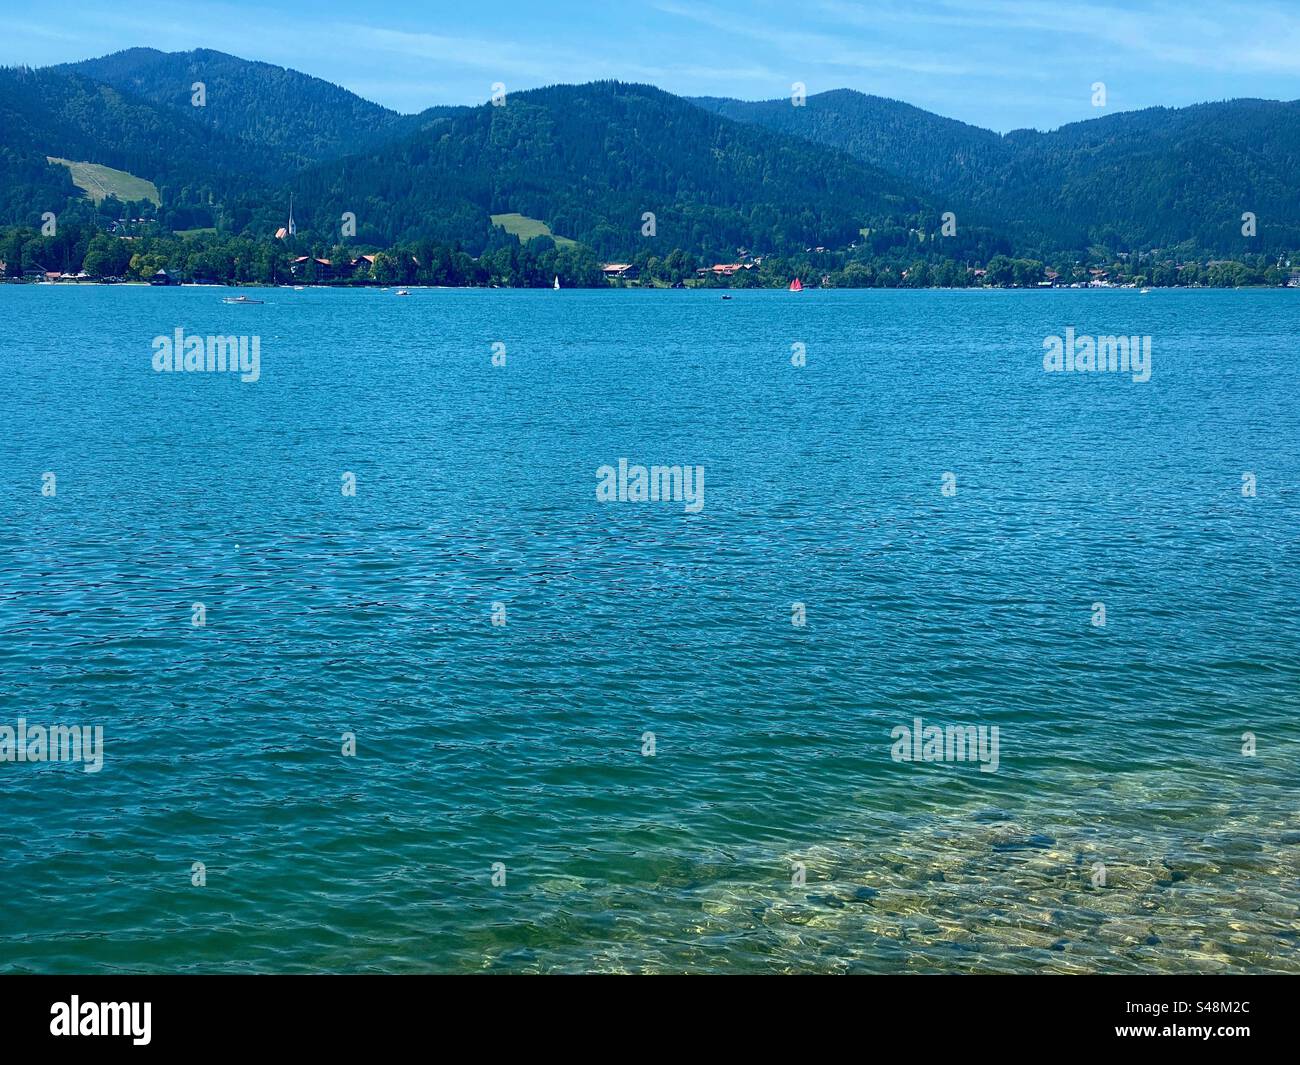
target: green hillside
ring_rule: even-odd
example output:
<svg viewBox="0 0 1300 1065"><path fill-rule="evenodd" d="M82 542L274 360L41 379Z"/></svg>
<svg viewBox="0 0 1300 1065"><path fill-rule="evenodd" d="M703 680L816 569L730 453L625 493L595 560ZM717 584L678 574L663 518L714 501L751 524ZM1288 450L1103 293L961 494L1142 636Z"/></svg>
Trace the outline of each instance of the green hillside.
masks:
<svg viewBox="0 0 1300 1065"><path fill-rule="evenodd" d="M440 107L402 116L319 78L209 50L175 53L135 48L100 59L45 69L0 68L0 225L34 226L50 210L61 222L93 225L105 196L153 202L159 232L215 232L225 239L271 240L287 216L291 195L300 236L324 254L342 238L371 249L428 241L472 257L505 249L580 249L603 260L665 259L675 250L717 262L746 249L758 255L835 254L888 260L891 278L920 277L916 263L983 264L998 256L1054 265L1158 252L1162 260L1268 257L1274 266L1300 246L1300 102L1246 100L1113 114L1048 132L1018 131L1002 136L895 101L843 89L816 95L797 108L788 101L687 100L648 86L609 81L513 93L507 106ZM957 234L934 239L947 210L957 215ZM190 103L195 80L207 86L204 107ZM1256 236L1240 232L1245 211L1258 218ZM340 218L355 217L356 232L340 233Z"/></svg>
<svg viewBox="0 0 1300 1065"><path fill-rule="evenodd" d="M148 200L158 206L161 202L157 188L152 182L128 173L95 163L73 161L55 157L46 157L49 162L67 167L75 185L84 190L89 198L97 204L106 198L112 196L123 202Z"/></svg>
<svg viewBox="0 0 1300 1065"><path fill-rule="evenodd" d="M498 226L525 243L538 237L551 237L558 246L573 245L577 243L570 238L553 234L546 223L517 213L491 214L491 221L494 226Z"/></svg>
<svg viewBox="0 0 1300 1065"><path fill-rule="evenodd" d="M391 137L413 131L431 116L403 116L324 80L267 63L251 61L209 49L167 53L148 48L133 48L112 55L55 68L83 75L198 122L256 149L270 150L296 168L366 149ZM192 85L202 82L205 94L204 105L194 107Z"/></svg>
<svg viewBox="0 0 1300 1065"><path fill-rule="evenodd" d="M66 220L93 212L93 201L73 182L70 168L50 165L49 158L88 162L151 182L161 206L160 219L167 229L237 224L230 214L238 200L267 201L267 185L292 169L274 149L237 142L189 116L163 108L79 74L50 69L0 68L0 223L31 223L52 210ZM83 174L88 183L102 175Z"/></svg>
<svg viewBox="0 0 1300 1065"><path fill-rule="evenodd" d="M371 225L367 238L380 243L429 236L477 250L490 238L493 215L517 215L530 220L545 219L550 228L606 256L624 256L657 246L665 255L675 247L711 255L734 255L736 247L796 251L812 246L847 246L863 225L902 227L929 209L903 182L842 153L712 115L683 99L649 86L603 81L581 86L558 86L512 95L508 107L482 105L419 134L304 173L293 184L305 220L332 219L361 201L357 226ZM654 215L654 236L642 235L647 213Z"/></svg>
<svg viewBox="0 0 1300 1065"><path fill-rule="evenodd" d="M903 103L845 89L809 96L802 108L784 100L754 102L709 98L694 101L709 111L840 150L893 173L965 221L996 227L1022 253L1045 256L1062 251L1078 254L1095 245L1127 251L1177 247L1208 250L1224 255L1282 251L1300 244L1300 189L1293 180L1300 162L1300 103L1242 99L1175 109L1157 108L1112 114L1045 132L1020 129L1004 136L934 115ZM1241 235L1242 212L1256 213L1259 230L1254 238Z"/></svg>

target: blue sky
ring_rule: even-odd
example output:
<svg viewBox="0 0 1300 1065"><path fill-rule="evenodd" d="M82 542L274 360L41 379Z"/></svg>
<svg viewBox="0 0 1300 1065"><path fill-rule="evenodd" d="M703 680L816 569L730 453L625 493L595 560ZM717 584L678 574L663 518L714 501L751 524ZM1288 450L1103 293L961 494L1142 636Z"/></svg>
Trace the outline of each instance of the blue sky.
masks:
<svg viewBox="0 0 1300 1065"><path fill-rule="evenodd" d="M900 99L935 112L1001 131L1022 127L1049 128L1102 113L1091 104L1091 84L1106 83L1108 111L1237 97L1300 98L1300 6L1271 0L1092 3L1062 0L643 0L579 3L566 0L488 0L484 2L313 0L310 4L238 0L134 0L129 4L106 4L99 0L44 0L0 15L0 64L42 65L96 56L139 44L174 51L203 46L303 70L403 112L439 103L477 103L489 98L494 81L511 90L612 77L652 83L675 93L762 99L788 96L792 82L804 82L809 94L841 86Z"/></svg>

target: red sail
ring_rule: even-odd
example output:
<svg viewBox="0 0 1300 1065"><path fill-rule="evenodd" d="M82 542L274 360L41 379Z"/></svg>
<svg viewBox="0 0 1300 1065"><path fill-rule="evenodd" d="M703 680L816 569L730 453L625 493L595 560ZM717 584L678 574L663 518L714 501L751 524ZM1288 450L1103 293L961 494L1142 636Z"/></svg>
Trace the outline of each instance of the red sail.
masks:
<svg viewBox="0 0 1300 1065"><path fill-rule="evenodd" d="M802 291L803 287L800 280L796 277L791 283L788 290L796 292Z"/></svg>

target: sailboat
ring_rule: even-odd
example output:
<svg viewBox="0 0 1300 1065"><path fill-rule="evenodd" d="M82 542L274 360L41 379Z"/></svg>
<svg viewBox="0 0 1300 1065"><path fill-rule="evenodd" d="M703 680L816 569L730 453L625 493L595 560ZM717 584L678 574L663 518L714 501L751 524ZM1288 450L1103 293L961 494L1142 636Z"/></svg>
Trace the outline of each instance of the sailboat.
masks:
<svg viewBox="0 0 1300 1065"><path fill-rule="evenodd" d="M789 291L796 292L802 291L803 287L800 280L797 276L791 283L789 287Z"/></svg>
<svg viewBox="0 0 1300 1065"><path fill-rule="evenodd" d="M560 282L557 274L554 279L553 286L554 289L557 290L561 288Z"/></svg>

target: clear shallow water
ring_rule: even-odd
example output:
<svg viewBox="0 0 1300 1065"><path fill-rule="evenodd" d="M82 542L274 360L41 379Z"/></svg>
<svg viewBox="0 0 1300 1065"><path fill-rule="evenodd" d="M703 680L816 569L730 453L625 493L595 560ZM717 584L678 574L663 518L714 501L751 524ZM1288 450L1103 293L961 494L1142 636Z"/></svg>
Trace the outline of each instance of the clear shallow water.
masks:
<svg viewBox="0 0 1300 1065"><path fill-rule="evenodd" d="M0 286L0 674L0 723L103 724L105 768L0 763L0 971L1300 971L1299 724L1300 292L735 292L561 291L263 292L264 306L224 307L224 291ZM1072 325L1081 333L1153 335L1153 380L1043 373L1042 340ZM261 380L153 373L151 338L185 331L261 335ZM705 507L597 503L595 468L619 460L705 466ZM914 719L1000 727L1000 768L893 762L890 730ZM1242 498L1242 471L1257 474L1259 497ZM41 497L42 472L57 473L57 497ZM357 473L356 498L340 494L341 472ZM790 366L792 343L807 344L808 366ZM194 861L207 864L207 887L190 886ZM940 494L942 472L957 473L958 495ZM493 602L507 604L508 626L490 625ZM490 365L493 341L507 344L507 366ZM807 627L790 625L794 601L807 604ZM1093 602L1106 603L1107 627L1090 625ZM641 757L643 731L656 733L656 757ZM806 863L807 886L791 885L791 863ZM347 730L357 734L356 758L339 755Z"/></svg>

